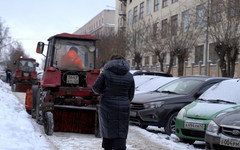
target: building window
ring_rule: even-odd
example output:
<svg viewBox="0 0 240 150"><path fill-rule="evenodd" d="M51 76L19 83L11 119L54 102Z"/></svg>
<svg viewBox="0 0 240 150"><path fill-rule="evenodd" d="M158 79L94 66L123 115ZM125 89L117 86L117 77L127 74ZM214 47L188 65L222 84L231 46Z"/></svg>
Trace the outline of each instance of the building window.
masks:
<svg viewBox="0 0 240 150"><path fill-rule="evenodd" d="M138 7L136 7L138 6L134 7L133 19L133 23L137 22L138 16Z"/></svg>
<svg viewBox="0 0 240 150"><path fill-rule="evenodd" d="M240 1L238 0L228 0L228 8L229 6L228 11L228 17L234 17L238 15L240 14L238 14L240 11Z"/></svg>
<svg viewBox="0 0 240 150"><path fill-rule="evenodd" d="M159 31L160 33L160 23L158 22L156 23L154 23L153 28L153 37L157 39L158 37L159 39L159 33L160 35Z"/></svg>
<svg viewBox="0 0 240 150"><path fill-rule="evenodd" d="M182 32L186 32L188 29L190 25L190 15L189 10L187 10L183 12L182 15Z"/></svg>
<svg viewBox="0 0 240 150"><path fill-rule="evenodd" d="M154 0L154 12L158 11L159 9L159 0Z"/></svg>
<svg viewBox="0 0 240 150"><path fill-rule="evenodd" d="M166 38L167 36L168 24L167 19L163 19L165 20L162 20L162 38Z"/></svg>
<svg viewBox="0 0 240 150"><path fill-rule="evenodd" d="M217 43L211 43L209 46L209 59L213 62L211 63L216 64L217 60L219 59L217 54L215 50L216 44Z"/></svg>
<svg viewBox="0 0 240 150"><path fill-rule="evenodd" d="M172 3L174 3L178 1L179 0L172 0Z"/></svg>
<svg viewBox="0 0 240 150"><path fill-rule="evenodd" d="M198 46L196 46L195 49L195 64L198 64L200 62L198 61L203 61L203 56L204 46L202 45Z"/></svg>
<svg viewBox="0 0 240 150"><path fill-rule="evenodd" d="M151 13L151 0L147 0L147 15L150 15Z"/></svg>
<svg viewBox="0 0 240 150"><path fill-rule="evenodd" d="M149 65L149 56L146 56L145 59L145 66L148 65Z"/></svg>
<svg viewBox="0 0 240 150"><path fill-rule="evenodd" d="M129 10L128 13L128 23L129 25L132 24L132 10Z"/></svg>
<svg viewBox="0 0 240 150"><path fill-rule="evenodd" d="M140 12L139 19L143 19L144 15L144 3L143 1L140 5Z"/></svg>
<svg viewBox="0 0 240 150"><path fill-rule="evenodd" d="M155 65L158 63L157 56L158 55L153 55L152 58L152 64Z"/></svg>
<svg viewBox="0 0 240 150"><path fill-rule="evenodd" d="M221 14L223 7L223 0L211 0L211 14L212 18L211 16L212 20L211 21L215 23L218 22L220 22L222 18L221 17L222 15Z"/></svg>
<svg viewBox="0 0 240 150"><path fill-rule="evenodd" d="M162 0L162 8L164 8L168 6L168 0Z"/></svg>
<svg viewBox="0 0 240 150"><path fill-rule="evenodd" d="M178 15L175 15L171 17L171 35L177 35L178 19Z"/></svg>
<svg viewBox="0 0 240 150"><path fill-rule="evenodd" d="M196 28L201 28L205 26L206 25L206 21L204 20L205 16L206 10L205 4L201 4L197 6L196 9Z"/></svg>

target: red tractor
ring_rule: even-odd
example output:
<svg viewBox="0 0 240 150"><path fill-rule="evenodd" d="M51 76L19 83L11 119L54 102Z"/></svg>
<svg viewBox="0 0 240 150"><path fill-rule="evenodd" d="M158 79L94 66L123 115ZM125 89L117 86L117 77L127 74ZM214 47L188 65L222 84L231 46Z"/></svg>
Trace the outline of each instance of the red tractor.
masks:
<svg viewBox="0 0 240 150"><path fill-rule="evenodd" d="M12 91L21 92L27 92L25 91L33 86L31 85L37 84L37 75L36 68L38 65L38 63L36 63L36 60L32 58L24 58L21 56L18 60L13 63L17 66L17 68L15 72L14 76L11 83L12 89Z"/></svg>
<svg viewBox="0 0 240 150"><path fill-rule="evenodd" d="M89 133L93 133L98 134L97 106L99 102L99 95L96 95L92 90L92 86L99 75L100 70L95 69L96 64L96 44L97 38L90 35L79 35L64 33L52 36L48 40L48 48L45 63L45 67L43 76L39 86L33 86L32 89L26 97L26 103L32 104L31 113L33 118L35 118L38 123L43 125L46 134L51 135L55 132L66 132ZM43 54L45 44L42 42L38 42L37 49L37 53Z"/></svg>

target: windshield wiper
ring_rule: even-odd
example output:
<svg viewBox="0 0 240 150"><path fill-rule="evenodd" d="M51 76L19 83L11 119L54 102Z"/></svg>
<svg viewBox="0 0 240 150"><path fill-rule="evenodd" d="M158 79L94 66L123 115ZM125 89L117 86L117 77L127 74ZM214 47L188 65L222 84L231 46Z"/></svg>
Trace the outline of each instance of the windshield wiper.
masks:
<svg viewBox="0 0 240 150"><path fill-rule="evenodd" d="M221 102L226 103L232 104L236 104L236 102L232 102L224 100L218 99L216 100L210 100L210 102L217 103Z"/></svg>
<svg viewBox="0 0 240 150"><path fill-rule="evenodd" d="M172 94L179 94L175 92L174 92L167 90L169 91L159 91L159 92Z"/></svg>
<svg viewBox="0 0 240 150"><path fill-rule="evenodd" d="M200 98L196 100L203 101L208 101L208 100Z"/></svg>

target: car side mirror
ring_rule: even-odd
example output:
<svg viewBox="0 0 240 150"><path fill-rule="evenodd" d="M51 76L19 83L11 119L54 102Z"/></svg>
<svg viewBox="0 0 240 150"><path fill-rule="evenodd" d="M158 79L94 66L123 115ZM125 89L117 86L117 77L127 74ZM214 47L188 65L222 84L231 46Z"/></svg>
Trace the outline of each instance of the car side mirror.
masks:
<svg viewBox="0 0 240 150"><path fill-rule="evenodd" d="M42 42L38 42L36 52L40 54L42 54L44 49L44 45L46 45Z"/></svg>

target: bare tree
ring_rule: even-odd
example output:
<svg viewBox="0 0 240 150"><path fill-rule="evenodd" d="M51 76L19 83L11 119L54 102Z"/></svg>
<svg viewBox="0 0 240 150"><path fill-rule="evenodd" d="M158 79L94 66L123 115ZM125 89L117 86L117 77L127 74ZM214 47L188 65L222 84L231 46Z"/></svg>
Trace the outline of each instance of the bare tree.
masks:
<svg viewBox="0 0 240 150"><path fill-rule="evenodd" d="M164 71L163 65L164 61L166 58L166 51L165 49L166 45L164 41L161 36L160 24L160 20L157 18L155 21L152 17L146 22L144 22L144 28L146 28L146 33L144 43L146 43L146 52L149 52L157 57L157 59L160 65L160 70L163 71Z"/></svg>
<svg viewBox="0 0 240 150"><path fill-rule="evenodd" d="M98 52L97 61L97 68L100 68L104 66L104 65L109 59L112 54L119 54L123 56L125 56L126 47L126 43L125 39L126 39L124 34L106 34L108 35L103 35L99 36L99 40L100 39L97 43Z"/></svg>
<svg viewBox="0 0 240 150"><path fill-rule="evenodd" d="M132 56L134 60L132 60L136 63L136 67L135 69L139 70L142 62L143 57L146 51L146 36L145 38L146 34L145 33L146 29L143 22L138 21L127 28L126 33L127 50L131 56Z"/></svg>
<svg viewBox="0 0 240 150"><path fill-rule="evenodd" d="M240 1L238 0L227 0L229 1L221 0L212 0L211 6L210 25L209 32L210 36L215 42L216 45L215 50L219 58L221 72L223 77L232 77L234 76L235 68L235 62L237 61L239 52L240 40L240 13L239 15L240 7Z"/></svg>
<svg viewBox="0 0 240 150"><path fill-rule="evenodd" d="M184 62L188 60L189 56L192 52L192 49L195 45L201 34L202 35L203 34L202 30L204 29L202 28L196 28L197 26L196 14L195 9L191 10L192 13L190 15L190 8L182 13L181 23L179 25L178 20L178 15L171 16L170 21L162 22L162 29L163 39L165 36L165 39L168 51L170 55L170 58L168 72L169 74L171 70L173 65L174 59L177 58L178 62L178 76L183 76Z"/></svg>

